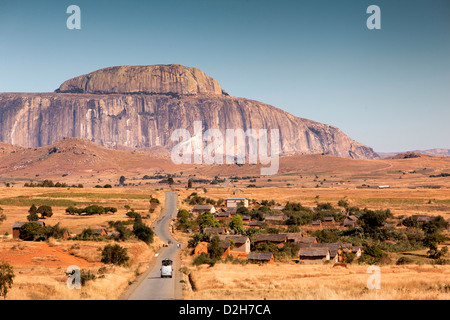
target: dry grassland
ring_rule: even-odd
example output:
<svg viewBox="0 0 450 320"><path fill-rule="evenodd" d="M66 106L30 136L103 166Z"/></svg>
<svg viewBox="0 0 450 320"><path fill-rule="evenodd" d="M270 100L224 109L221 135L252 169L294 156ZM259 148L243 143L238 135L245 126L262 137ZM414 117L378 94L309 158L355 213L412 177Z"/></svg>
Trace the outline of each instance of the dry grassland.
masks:
<svg viewBox="0 0 450 320"><path fill-rule="evenodd" d="M417 214L442 215L445 219L450 218L450 191L447 189L407 189L403 188L395 189L378 189L308 188L246 188L240 189L244 192L237 195L260 201L263 200L274 200L282 205L288 202L299 202L303 205L312 207L316 206L317 202L329 202L336 207L339 199L345 199L353 206L372 209L390 209L394 215L407 215ZM197 192L201 197L209 197L215 200L233 197L233 191L236 188L208 188L206 194L201 188L195 189L176 189L181 201L193 192ZM190 206L181 202L180 206L185 208Z"/></svg>
<svg viewBox="0 0 450 320"><path fill-rule="evenodd" d="M165 198L164 193L151 190L142 190L122 188L105 189L27 188L0 188L0 201L7 199L15 205L1 205L7 218L0 226L0 233L9 232L9 236L0 236L0 262L5 261L12 265L15 273L13 288L8 292L7 299L16 300L43 299L47 300L96 299L114 300L119 298L129 284L145 271L149 263L163 243L156 236L154 243L149 246L139 241L120 242L119 244L127 249L130 260L126 266L120 266L104 265L101 261L101 251L105 245L115 243L111 241L95 241L51 240L44 242L28 242L12 239L11 232L11 226L14 221L26 221L29 205L21 203L22 197L27 201L43 201L51 205L61 200L72 201L80 206L86 206L90 204L97 204L105 206L115 206L120 210L115 214L84 216L72 216L65 213L66 206L52 206L54 215L50 218L45 219L46 225L53 225L59 222L63 227L67 227L70 233L75 234L86 228L107 227L110 220L128 220L124 205L128 205L144 216L149 214L150 203L149 202L150 194L159 199L161 203L144 223L150 225L159 217ZM65 273L70 265L77 265L81 270L89 271L97 276L96 280L89 281L79 290L70 290L66 284L68 277Z"/></svg>
<svg viewBox="0 0 450 320"><path fill-rule="evenodd" d="M276 263L271 265L245 264L228 264L219 263L212 267L204 265L197 267L190 267L191 277L197 291L185 291L184 299L215 300L253 299L284 300L398 300L421 299L432 300L439 299L446 300L450 299L450 266L413 265L403 266L381 266L381 289L367 290L367 281L371 274L367 273L367 266L351 265L348 269L334 268L330 265L305 265Z"/></svg>

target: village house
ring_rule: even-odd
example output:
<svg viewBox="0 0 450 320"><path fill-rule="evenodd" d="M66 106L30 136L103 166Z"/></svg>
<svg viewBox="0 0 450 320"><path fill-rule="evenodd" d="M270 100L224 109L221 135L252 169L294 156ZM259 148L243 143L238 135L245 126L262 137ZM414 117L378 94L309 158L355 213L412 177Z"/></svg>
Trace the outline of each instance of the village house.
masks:
<svg viewBox="0 0 450 320"><path fill-rule="evenodd" d="M273 253L257 252L250 252L248 255L248 260L255 262L262 263L274 264L274 257Z"/></svg>
<svg viewBox="0 0 450 320"><path fill-rule="evenodd" d="M285 206L274 206L273 209L273 211L280 211L280 212L284 210L285 208Z"/></svg>
<svg viewBox="0 0 450 320"><path fill-rule="evenodd" d="M208 243L204 242L199 242L194 249L194 255L197 256L201 254L202 253L208 253L208 248L207 250Z"/></svg>
<svg viewBox="0 0 450 320"><path fill-rule="evenodd" d="M103 228L99 228L95 229L91 229L92 231L92 235L94 236L98 236L98 237L102 236L106 236L107 235L107 231Z"/></svg>
<svg viewBox="0 0 450 320"><path fill-rule="evenodd" d="M230 213L226 212L216 212L215 214L215 218L220 221L221 220L225 220L230 219Z"/></svg>
<svg viewBox="0 0 450 320"><path fill-rule="evenodd" d="M230 254L231 243L228 241L220 241L220 245L224 251L222 255L222 258L225 258L229 256Z"/></svg>
<svg viewBox="0 0 450 320"><path fill-rule="evenodd" d="M224 234L228 233L228 232L227 228L220 227L218 228L205 228L203 229L203 233L218 234Z"/></svg>
<svg viewBox="0 0 450 320"><path fill-rule="evenodd" d="M30 222L14 222L12 226L12 234L14 239L19 239L20 237L20 230L22 226ZM37 223L44 227L45 227L45 223L42 221L34 221L32 222Z"/></svg>
<svg viewBox="0 0 450 320"><path fill-rule="evenodd" d="M114 231L108 231L107 234L107 236L112 237L116 237L120 236L120 232Z"/></svg>
<svg viewBox="0 0 450 320"><path fill-rule="evenodd" d="M318 243L317 242L317 238L315 237L303 237L299 238L297 243L304 244Z"/></svg>
<svg viewBox="0 0 450 320"><path fill-rule="evenodd" d="M415 220L420 224L423 224L430 221L433 218L427 215L412 215L411 218Z"/></svg>
<svg viewBox="0 0 450 320"><path fill-rule="evenodd" d="M235 245L230 249L231 254L239 256L246 256L250 251L250 241L249 237L238 235L220 235L219 238L220 240L225 241L231 242Z"/></svg>
<svg viewBox="0 0 450 320"><path fill-rule="evenodd" d="M328 248L319 248L304 247L300 248L298 253L299 259L300 262L308 264L321 263L323 263L330 260L330 252Z"/></svg>
<svg viewBox="0 0 450 320"><path fill-rule="evenodd" d="M236 208L242 205L243 206L247 208L249 204L247 199L243 197L231 197L226 199L226 207L228 208L232 207L236 207Z"/></svg>
<svg viewBox="0 0 450 320"><path fill-rule="evenodd" d="M321 220L312 220L311 225L316 228L320 228L322 225L322 224Z"/></svg>
<svg viewBox="0 0 450 320"><path fill-rule="evenodd" d="M283 236L284 234L287 238L287 242L292 243L299 243L303 237L304 236L300 233L282 233Z"/></svg>
<svg viewBox="0 0 450 320"><path fill-rule="evenodd" d="M339 260L339 256L342 251L340 250L341 244L339 243L313 243L309 244L310 249L311 248L326 248L329 250L330 254L330 260L334 262L338 262Z"/></svg>
<svg viewBox="0 0 450 320"><path fill-rule="evenodd" d="M356 221L348 219L345 219L343 223L343 226L349 228L354 227L356 223Z"/></svg>
<svg viewBox="0 0 450 320"><path fill-rule="evenodd" d="M257 234L255 238L254 242L256 245L261 243L268 242L274 243L274 244L283 246L287 241L287 236L284 234Z"/></svg>
<svg viewBox="0 0 450 320"><path fill-rule="evenodd" d="M229 207L228 209L227 207L225 212L231 215L231 216L236 215L237 211L237 207Z"/></svg>
<svg viewBox="0 0 450 320"><path fill-rule="evenodd" d="M284 220L285 222L286 216L284 215L275 215L265 214L264 217L265 221L270 224L281 224Z"/></svg>
<svg viewBox="0 0 450 320"><path fill-rule="evenodd" d="M195 213L201 213L210 212L212 214L216 213L216 210L214 206L212 205L197 205L193 208L192 212Z"/></svg>
<svg viewBox="0 0 450 320"><path fill-rule="evenodd" d="M259 228L260 227L266 222L263 221L249 221L248 224L249 227Z"/></svg>
<svg viewBox="0 0 450 320"><path fill-rule="evenodd" d="M324 217L323 220L323 225L330 225L334 223L335 222L334 217Z"/></svg>

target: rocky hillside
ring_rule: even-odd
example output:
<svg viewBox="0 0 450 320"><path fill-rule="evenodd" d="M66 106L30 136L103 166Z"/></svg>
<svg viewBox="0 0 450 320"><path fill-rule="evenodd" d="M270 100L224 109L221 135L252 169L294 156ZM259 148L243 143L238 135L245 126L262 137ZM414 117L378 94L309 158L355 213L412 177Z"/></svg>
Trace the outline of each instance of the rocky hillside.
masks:
<svg viewBox="0 0 450 320"><path fill-rule="evenodd" d="M282 155L323 153L349 158L372 159L379 157L372 149L353 140L334 127L294 116L275 107L256 101L229 96L220 86L218 82L197 69L184 67L179 65L158 65L156 66L124 67L107 68L66 81L53 93L0 93L0 141L27 147L39 147L49 145L66 137L76 137L88 139L102 146L113 148L151 148L161 146L169 149L175 145L171 140L171 133L178 128L188 129L192 134L194 129L194 121L202 121L204 130L211 128L219 128L224 135L226 129L280 129L280 147Z"/></svg>

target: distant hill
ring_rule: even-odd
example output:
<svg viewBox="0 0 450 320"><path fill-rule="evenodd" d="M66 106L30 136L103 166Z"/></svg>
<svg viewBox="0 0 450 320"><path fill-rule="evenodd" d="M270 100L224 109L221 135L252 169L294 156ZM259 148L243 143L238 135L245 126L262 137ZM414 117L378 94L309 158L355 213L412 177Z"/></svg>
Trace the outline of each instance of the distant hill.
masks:
<svg viewBox="0 0 450 320"><path fill-rule="evenodd" d="M377 152L378 155L382 158L387 158L395 156L399 154L404 154L408 153L421 154L427 155L438 156L450 157L450 149L437 148L435 149L419 150L415 150L404 152Z"/></svg>
<svg viewBox="0 0 450 320"><path fill-rule="evenodd" d="M221 178L259 176L262 164L253 165L247 164L243 165L229 164L220 165L174 164L169 156L163 154L162 150L152 150L144 151L140 149L114 150L99 145L87 139L73 138L65 138L49 146L36 148L27 148L0 142L0 182L20 186L25 183L42 181L46 179L71 185L80 183L86 186L117 184L121 175L127 178L127 183L138 184L158 183L167 174L173 174L178 185L186 183L187 179L211 179L217 176ZM295 177L297 184L308 187L334 185L338 184L350 187L364 185L415 185L442 185L448 181L448 177L430 178L430 175L439 175L443 173L450 173L450 157L442 157L409 153L398 155L394 158L373 160L363 159L352 159L323 154L297 155L286 156L279 159L279 169L277 175L257 178L257 184L272 182L286 187L286 180ZM143 180L144 175L153 176L150 180ZM251 182L243 179L247 184ZM168 185L161 184L161 188Z"/></svg>

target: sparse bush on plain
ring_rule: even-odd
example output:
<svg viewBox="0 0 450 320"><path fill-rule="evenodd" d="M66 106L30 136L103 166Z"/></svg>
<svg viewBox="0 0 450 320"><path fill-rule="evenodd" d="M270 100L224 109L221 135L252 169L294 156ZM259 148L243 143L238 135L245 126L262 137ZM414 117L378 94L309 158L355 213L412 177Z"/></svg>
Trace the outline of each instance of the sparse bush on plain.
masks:
<svg viewBox="0 0 450 320"><path fill-rule="evenodd" d="M102 251L101 256L101 262L102 262L106 264L123 265L128 262L129 258L130 259L127 253L127 249L120 246L121 245L115 244L113 245L109 244L107 245L106 245Z"/></svg>

